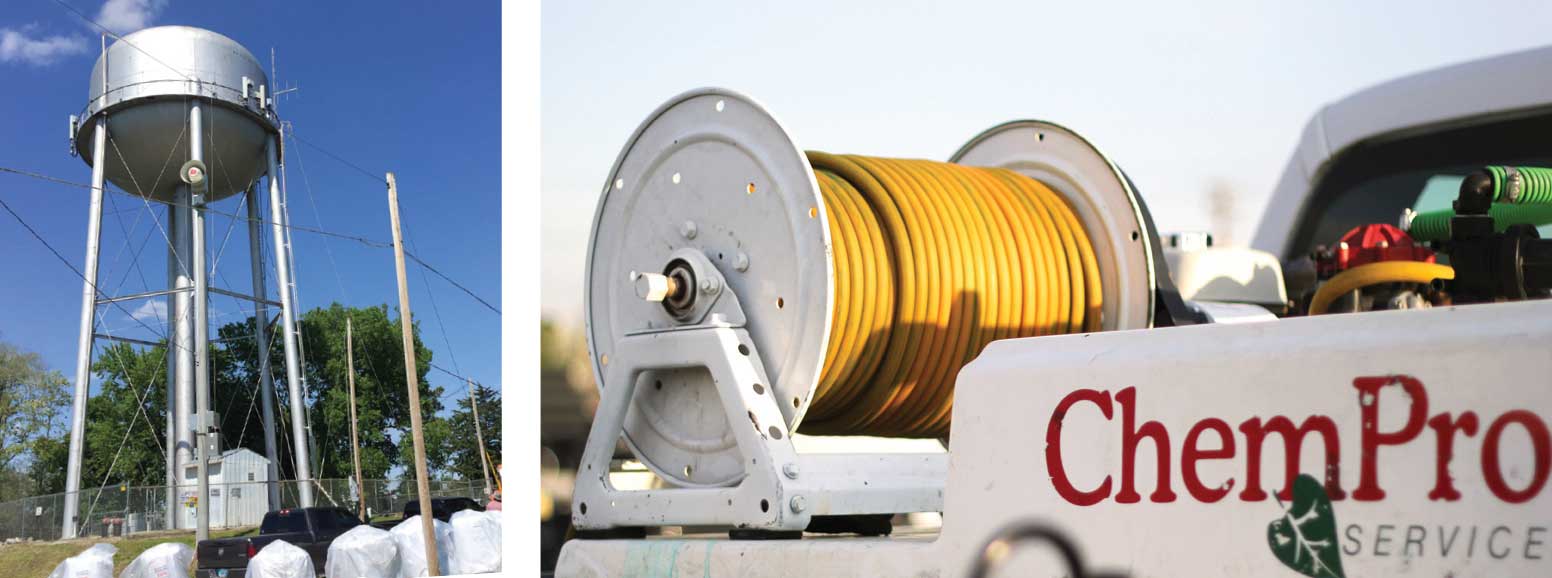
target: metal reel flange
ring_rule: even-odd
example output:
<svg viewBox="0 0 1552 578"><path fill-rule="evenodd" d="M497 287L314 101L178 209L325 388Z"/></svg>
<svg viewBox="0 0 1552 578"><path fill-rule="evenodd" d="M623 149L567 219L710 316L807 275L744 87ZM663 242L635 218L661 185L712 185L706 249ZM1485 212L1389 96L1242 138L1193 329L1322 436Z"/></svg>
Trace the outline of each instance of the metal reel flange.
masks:
<svg viewBox="0 0 1552 578"><path fill-rule="evenodd" d="M1102 327L1105 331L1151 327L1154 308L1155 257L1149 240L1153 232L1147 228L1139 197L1117 165L1079 134L1054 123L1035 120L1019 120L998 125L974 137L952 156L950 162L973 166L1007 168L1041 181L1062 195L1074 209L1091 238L1099 267L1103 293Z"/></svg>
<svg viewBox="0 0 1552 578"><path fill-rule="evenodd" d="M772 384L764 384L775 398L791 431L796 428L815 388L828 341L833 290L831 244L823 204L807 157L769 112L747 96L721 89L698 89L670 99L639 126L619 156L607 180L594 219L588 255L585 303L588 340L595 376L605 396L614 384L603 383L609 356L622 336L644 332L676 330L697 323L672 315L664 305L637 297L631 272L665 273L674 252L689 248L702 252L743 306L747 329ZM742 480L746 465L739 453L715 384L704 367L647 372L640 377L623 429L628 446L649 469L671 484L692 487L726 486Z"/></svg>

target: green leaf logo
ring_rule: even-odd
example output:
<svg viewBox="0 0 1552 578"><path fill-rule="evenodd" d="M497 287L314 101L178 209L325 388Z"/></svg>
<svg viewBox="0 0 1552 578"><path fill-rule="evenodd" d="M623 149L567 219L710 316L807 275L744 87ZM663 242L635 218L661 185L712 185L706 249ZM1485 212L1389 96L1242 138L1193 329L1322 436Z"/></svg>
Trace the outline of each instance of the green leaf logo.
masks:
<svg viewBox="0 0 1552 578"><path fill-rule="evenodd" d="M1292 501L1282 516L1268 525L1268 541L1273 554L1288 567L1310 578L1345 578L1341 563L1341 552L1337 543L1336 522L1330 499L1319 481L1307 474L1301 474L1294 482Z"/></svg>

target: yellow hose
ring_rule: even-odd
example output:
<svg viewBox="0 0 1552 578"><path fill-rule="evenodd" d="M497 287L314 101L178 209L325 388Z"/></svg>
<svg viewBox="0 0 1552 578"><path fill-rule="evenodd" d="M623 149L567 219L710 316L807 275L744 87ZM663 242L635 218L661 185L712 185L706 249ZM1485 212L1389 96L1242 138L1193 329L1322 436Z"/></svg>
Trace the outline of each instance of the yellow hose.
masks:
<svg viewBox="0 0 1552 578"><path fill-rule="evenodd" d="M1410 283L1427 284L1436 279L1454 279L1454 273L1451 267L1437 264L1413 261L1383 261L1354 267L1335 276L1320 286L1313 298L1308 311L1309 315L1317 315L1325 313L1331 304L1341 296L1363 287L1384 283Z"/></svg>
<svg viewBox="0 0 1552 578"><path fill-rule="evenodd" d="M1071 207L1050 188L1036 180L1005 169L966 167L947 163L808 152L826 209L832 241L835 287L830 338L818 386L800 429L805 433L940 438L948 433L954 379L960 368L976 356L986 344L996 339L1099 330L1102 301L1098 267L1089 238Z"/></svg>

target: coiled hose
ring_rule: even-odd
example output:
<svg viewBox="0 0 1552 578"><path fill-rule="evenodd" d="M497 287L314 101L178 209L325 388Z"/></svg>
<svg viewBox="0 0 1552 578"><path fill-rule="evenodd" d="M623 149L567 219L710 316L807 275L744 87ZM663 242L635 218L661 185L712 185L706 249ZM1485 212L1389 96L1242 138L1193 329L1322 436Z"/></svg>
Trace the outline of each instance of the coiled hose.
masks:
<svg viewBox="0 0 1552 578"><path fill-rule="evenodd" d="M808 152L825 205L833 248L835 288L829 344L816 392L800 428L803 433L942 438L948 433L954 378L991 340L1099 330L1102 300L1098 265L1086 231L1070 206L1046 184L1009 170L933 162Z"/></svg>

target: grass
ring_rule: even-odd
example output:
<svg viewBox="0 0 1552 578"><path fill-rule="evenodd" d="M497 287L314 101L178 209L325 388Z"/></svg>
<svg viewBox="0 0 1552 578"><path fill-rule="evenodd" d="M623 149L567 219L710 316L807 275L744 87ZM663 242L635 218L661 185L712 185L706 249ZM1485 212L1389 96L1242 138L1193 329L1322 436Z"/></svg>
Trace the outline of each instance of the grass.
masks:
<svg viewBox="0 0 1552 578"><path fill-rule="evenodd" d="M192 532L180 531L169 531L138 534L125 538L88 538L51 542L30 542L0 545L0 577L11 578L46 578L61 561L99 543L109 543L118 548L115 558L114 576L120 574L126 566L147 549L164 542L179 542L193 546L194 537ZM257 533L256 527L225 530L212 530L211 538L226 538L253 535Z"/></svg>

